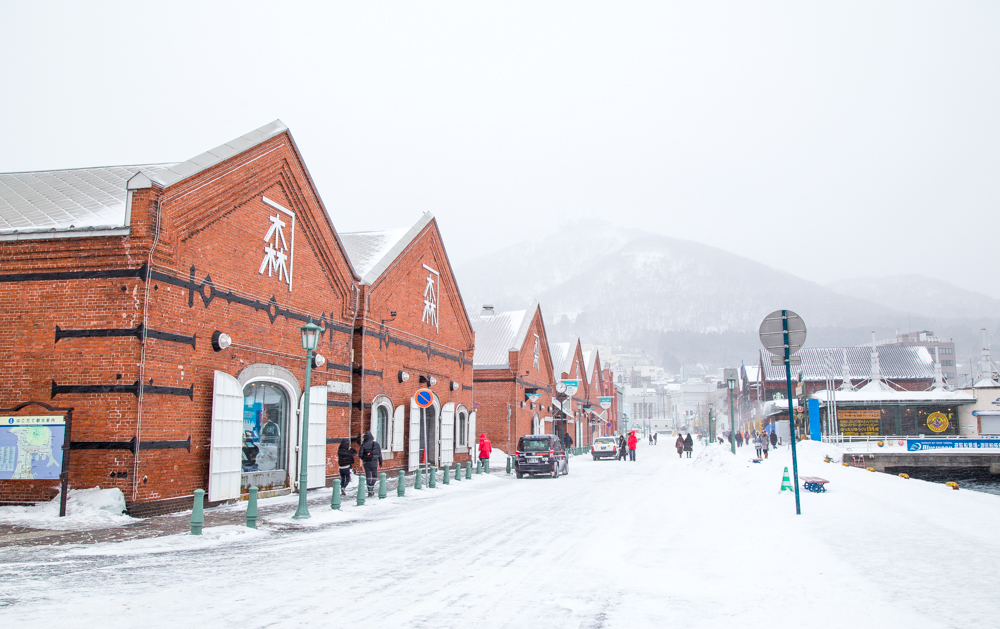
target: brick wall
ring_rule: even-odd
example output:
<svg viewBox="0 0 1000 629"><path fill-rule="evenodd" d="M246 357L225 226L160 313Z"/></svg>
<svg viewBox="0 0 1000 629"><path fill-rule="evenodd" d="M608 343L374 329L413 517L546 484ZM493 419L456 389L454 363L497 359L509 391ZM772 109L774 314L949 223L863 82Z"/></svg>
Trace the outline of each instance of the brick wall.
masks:
<svg viewBox="0 0 1000 629"><path fill-rule="evenodd" d="M151 188L133 193L131 233L126 237L0 242L0 350L6 358L0 370L0 407L34 399L74 408L73 441L128 441L138 434L140 441L191 441L188 449L140 449L138 457L125 450L73 450L70 467L70 487L118 486L131 504L186 496L207 484L214 370L237 376L248 364L267 363L289 369L303 385L305 363L298 329L309 316L322 323L324 331L319 350L329 361L314 377L314 384L349 378L354 302L354 277L322 205L287 134L282 134L165 190ZM264 238L275 210L262 201L264 195L296 213L292 291L276 278L257 273L264 255ZM145 347L137 337L57 338L57 330L133 329L142 324L147 331ZM0 481L0 499L29 494L40 500L50 496L53 484ZM327 437L347 435L349 419L347 409L329 408ZM230 334L236 345L220 353L212 351L211 336L216 329ZM119 388L111 391L55 390L52 385ZM335 446L328 447L328 474L335 474ZM102 271L103 276L82 278L71 275L80 271ZM61 273L57 278L22 275L31 272ZM141 415L136 386L141 380L143 386ZM149 254L156 232L160 235L151 259Z"/></svg>
<svg viewBox="0 0 1000 629"><path fill-rule="evenodd" d="M439 399L439 408L449 403L455 404L455 424L458 425L458 410L464 409L467 418L474 409L472 363L474 348L474 335L436 223L432 219L372 285L363 287L363 315L356 330L352 403L351 436L358 437L372 428L372 404L378 396L388 397L394 409L404 406L404 449L392 453L392 458L385 460L383 468L390 475L407 468L410 436L409 424L411 400L418 388L429 387ZM424 319L424 297L428 274L432 275L424 265L438 271L434 284L438 289L437 326ZM469 461L468 446L462 451L455 440L455 462ZM435 377L436 385L421 384L420 375ZM408 372L410 379L399 383L399 371ZM450 388L451 381L458 384L456 391Z"/></svg>

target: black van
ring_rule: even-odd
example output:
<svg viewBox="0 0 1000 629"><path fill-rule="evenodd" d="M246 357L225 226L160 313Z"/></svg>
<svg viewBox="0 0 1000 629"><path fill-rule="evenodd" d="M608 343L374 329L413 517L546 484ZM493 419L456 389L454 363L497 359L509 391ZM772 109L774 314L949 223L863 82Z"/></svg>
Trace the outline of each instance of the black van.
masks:
<svg viewBox="0 0 1000 629"><path fill-rule="evenodd" d="M568 459L561 440L552 435L527 435L519 438L516 452L514 465L516 477L522 479L525 474L532 475L545 474L556 478L561 474L568 474Z"/></svg>

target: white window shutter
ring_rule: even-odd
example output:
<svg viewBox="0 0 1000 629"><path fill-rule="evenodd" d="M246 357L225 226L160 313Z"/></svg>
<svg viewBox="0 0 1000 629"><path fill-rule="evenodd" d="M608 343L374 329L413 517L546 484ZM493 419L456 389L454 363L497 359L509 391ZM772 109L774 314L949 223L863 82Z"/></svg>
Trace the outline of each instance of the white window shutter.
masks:
<svg viewBox="0 0 1000 629"><path fill-rule="evenodd" d="M409 436L408 470L413 471L417 469L419 465L420 435L420 418L421 410L412 399L410 405Z"/></svg>
<svg viewBox="0 0 1000 629"><path fill-rule="evenodd" d="M405 405L400 405L395 408L392 427L392 452L399 452L404 450L405 410Z"/></svg>
<svg viewBox="0 0 1000 629"><path fill-rule="evenodd" d="M327 426L327 386L310 386L308 450L308 471L307 488L325 487L326 482L326 448Z"/></svg>
<svg viewBox="0 0 1000 629"><path fill-rule="evenodd" d="M467 442L470 448L470 451L474 457L478 457L478 435L476 431L476 411L472 411L469 416L468 433Z"/></svg>
<svg viewBox="0 0 1000 629"><path fill-rule="evenodd" d="M442 465L446 465L451 464L454 460L454 429L455 407L454 403L449 402L442 407L441 416L441 461Z"/></svg>
<svg viewBox="0 0 1000 629"><path fill-rule="evenodd" d="M212 418L210 444L209 481L208 500L213 501L233 499L240 497L242 466L243 406L243 387L237 379L221 371L214 371Z"/></svg>

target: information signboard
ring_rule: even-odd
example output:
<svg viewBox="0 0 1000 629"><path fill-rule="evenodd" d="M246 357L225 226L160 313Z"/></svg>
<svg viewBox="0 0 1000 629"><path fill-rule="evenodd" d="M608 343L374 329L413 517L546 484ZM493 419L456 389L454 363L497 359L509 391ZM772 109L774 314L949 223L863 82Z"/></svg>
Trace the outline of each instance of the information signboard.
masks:
<svg viewBox="0 0 1000 629"><path fill-rule="evenodd" d="M880 434L880 429L881 411L878 409L844 410L837 411L837 418L839 427L842 434L846 436L876 436Z"/></svg>
<svg viewBox="0 0 1000 629"><path fill-rule="evenodd" d="M65 435L65 418L61 416L2 416L0 420L0 479L24 480L47 479L59 479L62 468L63 446Z"/></svg>
<svg viewBox="0 0 1000 629"><path fill-rule="evenodd" d="M933 450L992 450L1000 452L1000 439L907 439L907 451L915 452Z"/></svg>

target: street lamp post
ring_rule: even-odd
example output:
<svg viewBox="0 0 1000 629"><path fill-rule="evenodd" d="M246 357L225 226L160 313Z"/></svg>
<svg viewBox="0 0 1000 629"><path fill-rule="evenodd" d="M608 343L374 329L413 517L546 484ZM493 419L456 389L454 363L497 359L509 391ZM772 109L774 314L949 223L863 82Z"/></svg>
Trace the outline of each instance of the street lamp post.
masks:
<svg viewBox="0 0 1000 629"><path fill-rule="evenodd" d="M734 425L735 424L733 406L733 395L736 383L736 379L730 376L727 380L727 385L729 390L730 412L730 431L731 451L735 456L736 450L735 430Z"/></svg>
<svg viewBox="0 0 1000 629"><path fill-rule="evenodd" d="M301 332L302 346L307 356L304 396L300 421L301 426L300 467L298 489L299 498L298 507L292 519L306 519L310 518L307 506L308 464L308 439L310 400L311 372L314 359L314 353L318 345L319 333L322 329L311 321L299 328Z"/></svg>

